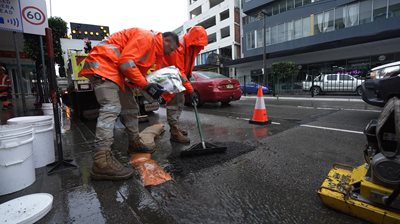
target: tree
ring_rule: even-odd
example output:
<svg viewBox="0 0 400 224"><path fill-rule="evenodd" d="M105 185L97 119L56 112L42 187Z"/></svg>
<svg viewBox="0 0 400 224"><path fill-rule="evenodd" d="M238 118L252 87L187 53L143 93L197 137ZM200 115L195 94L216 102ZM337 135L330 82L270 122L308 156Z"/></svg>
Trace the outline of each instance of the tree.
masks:
<svg viewBox="0 0 400 224"><path fill-rule="evenodd" d="M279 85L280 81L284 82L289 80L289 78L292 78L292 91L293 89L293 79L294 75L297 75L299 71L298 67L296 64L296 63L289 61L285 61L281 62L277 62L272 64L272 73L276 82L278 83L277 87L279 87Z"/></svg>

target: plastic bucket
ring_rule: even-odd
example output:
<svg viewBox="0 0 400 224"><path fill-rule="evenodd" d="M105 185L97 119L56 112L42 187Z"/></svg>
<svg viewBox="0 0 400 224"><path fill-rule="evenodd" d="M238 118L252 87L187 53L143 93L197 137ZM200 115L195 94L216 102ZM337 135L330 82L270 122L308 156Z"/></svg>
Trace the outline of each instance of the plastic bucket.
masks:
<svg viewBox="0 0 400 224"><path fill-rule="evenodd" d="M44 115L53 115L53 107L52 103L42 103L42 111Z"/></svg>
<svg viewBox="0 0 400 224"><path fill-rule="evenodd" d="M8 124L28 124L33 126L34 132L35 137L33 143L33 157L35 168L43 167L55 161L55 154L53 128L54 130L52 116L26 116L24 117L20 117L12 118L8 120Z"/></svg>
<svg viewBox="0 0 400 224"><path fill-rule="evenodd" d="M0 125L0 130L0 195L12 193L25 188L35 182L35 169L33 159L33 146L34 132L31 125Z"/></svg>

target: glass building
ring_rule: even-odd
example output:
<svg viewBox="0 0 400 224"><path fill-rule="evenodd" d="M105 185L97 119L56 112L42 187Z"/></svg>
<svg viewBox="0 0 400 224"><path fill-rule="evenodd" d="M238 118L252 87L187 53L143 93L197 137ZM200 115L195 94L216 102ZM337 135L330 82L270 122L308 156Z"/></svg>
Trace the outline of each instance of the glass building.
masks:
<svg viewBox="0 0 400 224"><path fill-rule="evenodd" d="M359 75L365 75L370 68L387 63L400 60L400 0L262 0L242 0L242 7L245 14L242 18L242 58L231 62L229 66L236 68L235 77L243 81L245 77L255 82L261 82L263 74L262 69L263 65L264 39L265 34L266 68L267 81L271 74L270 68L273 62L288 61L294 61L301 71L294 77L294 81L300 82L305 79L306 75L315 75L323 73L331 73L342 72ZM265 28L263 21L265 15Z"/></svg>

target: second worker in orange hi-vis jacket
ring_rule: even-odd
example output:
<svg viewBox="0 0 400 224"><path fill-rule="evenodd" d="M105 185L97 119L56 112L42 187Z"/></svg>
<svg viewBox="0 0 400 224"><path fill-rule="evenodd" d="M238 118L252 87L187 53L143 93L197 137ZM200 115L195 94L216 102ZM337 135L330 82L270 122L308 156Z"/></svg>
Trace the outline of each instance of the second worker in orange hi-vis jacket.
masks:
<svg viewBox="0 0 400 224"><path fill-rule="evenodd" d="M195 59L199 53L208 43L207 31L202 26L193 26L187 33L183 35L179 48L171 54L157 60L156 68L158 69L167 66L175 65L180 70L183 80L183 84L186 89L186 93L190 95L190 100L196 100L196 94L189 80L193 71ZM190 143L190 139L186 136L189 134L178 126L179 118L183 109L185 100L184 93L178 93L166 104L167 114L167 119L170 127L171 141L182 143Z"/></svg>
<svg viewBox="0 0 400 224"><path fill-rule="evenodd" d="M163 92L162 86L152 83L148 83L145 77L147 70L156 63L156 58L171 54L179 45L179 40L176 34L170 32L162 33L155 32L138 28L131 28L115 33L107 40L100 43L92 49L86 58L83 68L80 72L80 75L89 78L93 86L97 101L100 104L99 115L96 126L95 149L94 161L92 166L91 175L92 179L117 180L130 178L134 172L130 169L126 168L114 158L111 152L111 146L114 142L113 133L115 123L118 116L121 115L121 121L125 126L128 133L129 141L128 153L141 152L153 152L153 150L144 145L139 136L138 119L138 114L139 108L132 91L131 87L135 87L142 88L155 99L158 99Z"/></svg>

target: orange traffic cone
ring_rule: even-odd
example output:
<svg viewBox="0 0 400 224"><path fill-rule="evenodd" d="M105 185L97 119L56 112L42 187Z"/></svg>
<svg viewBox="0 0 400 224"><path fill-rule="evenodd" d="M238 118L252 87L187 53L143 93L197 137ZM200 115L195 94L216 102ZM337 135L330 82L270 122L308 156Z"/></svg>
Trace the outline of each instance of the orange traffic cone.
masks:
<svg viewBox="0 0 400 224"><path fill-rule="evenodd" d="M252 119L248 122L252 124L257 124L261 125L270 124L271 122L268 118L267 111L265 105L263 96L262 87L260 86L259 85L258 89L256 102L254 110Z"/></svg>

